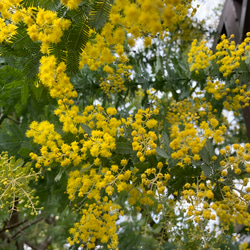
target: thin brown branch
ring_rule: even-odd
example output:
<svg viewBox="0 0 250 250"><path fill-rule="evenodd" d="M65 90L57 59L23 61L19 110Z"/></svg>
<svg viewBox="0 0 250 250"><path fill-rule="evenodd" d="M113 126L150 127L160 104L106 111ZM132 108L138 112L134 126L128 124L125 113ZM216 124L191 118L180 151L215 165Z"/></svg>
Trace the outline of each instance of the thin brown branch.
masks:
<svg viewBox="0 0 250 250"><path fill-rule="evenodd" d="M20 222L18 222L14 224L8 225L10 226L5 226L4 228L0 230L0 233L4 231L12 229L17 227L27 222L29 220L27 219L24 220Z"/></svg>
<svg viewBox="0 0 250 250"><path fill-rule="evenodd" d="M41 217L39 218L38 218L35 220L31 222L30 222L26 225L20 229L13 235L12 234L11 240L15 239L16 236L22 232L24 231L22 230L24 230L35 224L44 219L45 218Z"/></svg>
<svg viewBox="0 0 250 250"><path fill-rule="evenodd" d="M46 236L46 238L40 243L38 247L35 246L30 242L26 240L25 239L24 243L31 248L33 249L31 250L43 250L47 249L47 248L51 243L51 238L50 236Z"/></svg>
<svg viewBox="0 0 250 250"><path fill-rule="evenodd" d="M44 242L40 243L37 249L38 250L43 250L47 249L47 248L51 243L51 237L50 236L46 236L46 238L42 241Z"/></svg>
<svg viewBox="0 0 250 250"><path fill-rule="evenodd" d="M9 243L10 239L10 238L7 233L3 232L0 233L0 237L2 240L6 240L6 238Z"/></svg>
<svg viewBox="0 0 250 250"><path fill-rule="evenodd" d="M38 248L28 241L26 240L25 239L24 243L31 248L33 249L31 250L38 250Z"/></svg>

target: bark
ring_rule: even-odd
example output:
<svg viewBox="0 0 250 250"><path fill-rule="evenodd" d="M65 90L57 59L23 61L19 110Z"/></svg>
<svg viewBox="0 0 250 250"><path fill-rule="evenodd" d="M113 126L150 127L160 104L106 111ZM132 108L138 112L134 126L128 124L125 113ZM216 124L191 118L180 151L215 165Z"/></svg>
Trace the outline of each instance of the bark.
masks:
<svg viewBox="0 0 250 250"><path fill-rule="evenodd" d="M250 143L250 106L248 106L244 108L243 107L243 111L245 122L247 133L248 140Z"/></svg>

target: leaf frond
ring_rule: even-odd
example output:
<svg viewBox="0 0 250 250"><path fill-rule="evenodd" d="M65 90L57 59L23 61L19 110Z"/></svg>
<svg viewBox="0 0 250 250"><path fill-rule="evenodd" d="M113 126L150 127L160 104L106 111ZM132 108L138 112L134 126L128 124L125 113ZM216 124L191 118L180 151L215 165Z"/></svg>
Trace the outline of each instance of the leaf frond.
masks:
<svg viewBox="0 0 250 250"><path fill-rule="evenodd" d="M54 1L48 0L22 0L20 4L24 7L26 8L31 7L40 7L45 9L56 10L57 10L58 6L61 5L60 0L52 0Z"/></svg>
<svg viewBox="0 0 250 250"><path fill-rule="evenodd" d="M100 0L95 3L92 10L89 15L88 25L92 28L94 28L97 30L101 29L109 18L110 13L113 1L111 0L106 0L100 1Z"/></svg>
<svg viewBox="0 0 250 250"><path fill-rule="evenodd" d="M72 26L68 32L67 43L67 54L68 52L67 59L67 69L70 74L73 74L79 71L79 68L80 54L84 48L89 38L89 27L86 23L77 23L73 25Z"/></svg>

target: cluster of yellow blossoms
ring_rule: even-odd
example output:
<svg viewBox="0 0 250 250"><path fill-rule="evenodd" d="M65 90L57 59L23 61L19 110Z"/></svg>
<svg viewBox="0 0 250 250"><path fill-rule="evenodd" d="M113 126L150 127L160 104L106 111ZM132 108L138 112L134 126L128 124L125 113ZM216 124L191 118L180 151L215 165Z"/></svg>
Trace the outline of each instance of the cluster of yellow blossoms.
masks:
<svg viewBox="0 0 250 250"><path fill-rule="evenodd" d="M59 43L63 34L63 31L68 29L71 23L70 20L66 19L58 18L56 13L52 11L38 8L39 9L35 11L25 18L24 21L27 25L28 26L27 31L28 34L33 41L40 41L42 42L41 47L41 52L45 54L49 52L49 45L52 43Z"/></svg>
<svg viewBox="0 0 250 250"><path fill-rule="evenodd" d="M235 156L231 156L230 147L220 150L220 154L211 153L206 160L202 150L206 150L209 140L219 147L224 142L227 126L220 125L212 106L203 96L180 101L169 108L166 119L159 116L159 108L153 102L150 108L138 110L135 115L131 115L126 119L119 116L116 108L88 105L82 110L76 105L74 100L78 95L66 73L66 64L50 54L49 45L60 42L63 32L72 25L68 19L58 18L56 12L39 8L23 8L19 1L4 0L0 4L1 17L0 22L0 42L9 40L15 32L16 24L23 21L27 28L27 33L34 42L40 41L42 54L48 54L41 57L38 77L40 83L49 89L50 96L58 100L58 107L54 112L62 125L62 133L57 132L54 125L46 121L32 122L26 135L40 146L40 154L31 153L29 157L36 162L36 168L47 167L43 169L48 171L54 162L63 167L70 166L66 192L71 203L78 202L79 207L74 205L74 212L80 212L81 218L70 230L69 244L80 244L88 249L94 248L97 244L106 244L111 249L116 249L118 245L117 224L118 216L123 215L122 206L116 204L115 198L124 191L129 205L137 211L157 214L161 217L170 216L169 207L173 208L176 201L169 198L170 194L178 195L188 203L184 213L196 223L213 220L218 216L226 227L235 221L249 226L250 222L246 204L250 199L247 177L242 179L239 189L230 181L235 175L239 176L243 171L250 173L249 152L250 146L233 145ZM124 80L129 77L133 69L129 64L127 55L123 47L126 40L131 49L135 44L137 38L144 37L144 46L150 46L152 37L165 34L166 29L184 19L191 1L168 0L116 0L112 6L109 20L104 25L101 31L90 30L89 40L81 53L80 68L88 67L93 71L101 70L108 76L100 79L100 86L108 96L115 91L124 91ZM213 55L204 42L193 41L189 56L190 70L198 72L208 68L212 60L216 61L223 76L227 78L249 55L249 33L243 44L236 47L234 42L223 37L217 48L217 52ZM225 97L224 108L236 110L240 108L241 102L247 104L250 94L245 85L230 89L226 85L208 78L205 90L217 100ZM191 181L184 180L182 186L175 192L170 192L170 183L176 179L175 169L183 171L192 168L196 171ZM17 179L13 180L8 175L1 182L6 191L16 191L16 184L22 190ZM164 123L169 123L169 145L160 145ZM77 0L63 0L60 2L70 9L77 9L81 1ZM120 141L126 146L124 152L118 154ZM219 177L215 180L209 177L213 171ZM157 100L152 93L150 100ZM169 152L160 153L167 147ZM37 174L33 173L28 176L34 178ZM225 156L224 160L218 160L221 156ZM22 171L18 178L24 177ZM29 206L34 210L32 202ZM174 209L170 209L172 217ZM239 79L234 79L236 85ZM148 227L147 220L144 227Z"/></svg>
<svg viewBox="0 0 250 250"><path fill-rule="evenodd" d="M119 166L114 164L111 168L112 172L107 168L103 167L99 175L93 167L88 173L88 167L83 166L80 172L77 170L70 172L69 177L67 191L72 202L79 197L82 199L90 201L94 198L95 203L86 203L80 211L82 217L79 223L75 223L74 227L70 229L70 234L73 234L72 238L69 238L69 243L72 244L82 242L90 249L96 246L96 240L100 240L101 243L109 243L108 248L115 249L118 243L117 230L116 222L119 215L124 214L120 210L120 206L113 204L109 196L112 196L114 189L113 185L118 177L122 181L121 175L113 176L117 174ZM124 173L124 177L123 179L125 187L126 185L126 180L129 180L131 174ZM108 196L101 197L101 191L103 188ZM121 165L127 165L123 162L122 160Z"/></svg>
<svg viewBox="0 0 250 250"><path fill-rule="evenodd" d="M220 65L219 69L223 74L224 77L228 76L234 69L239 68L240 64L241 61L245 61L249 55L250 47L250 33L246 33L247 36L242 43L237 46L236 46L234 40L233 42L234 35L231 35L231 39L227 39L225 35L222 35L221 40L222 40L216 47L216 53L213 55L216 59L216 63Z"/></svg>
<svg viewBox="0 0 250 250"><path fill-rule="evenodd" d="M208 77L207 82L205 89L208 93L212 95L214 99L218 101L219 100L224 99L223 104L224 108L229 111L234 111L237 115L237 111L241 109L243 107L249 106L250 92L247 88L247 84L240 84L240 83L239 79L236 79L231 86L226 86L225 83L221 82L217 80L214 83L210 77Z"/></svg>
<svg viewBox="0 0 250 250"><path fill-rule="evenodd" d="M190 164L192 160L197 161L198 166L201 156L204 163L203 172L190 183L186 182L183 188L182 197L184 202L183 204L186 215L195 221L200 230L205 230L200 222L205 221L214 220L218 217L224 230L228 230L229 225L237 223L246 225L248 228L250 225L250 217L247 211L248 204L250 197L248 184L249 178L243 178L238 182L233 182L233 175L238 176L244 173L249 173L250 169L249 161L250 157L249 151L250 147L248 143L243 146L235 144L231 147L227 146L219 151L219 155L212 151L207 151L201 154L200 151L208 147L207 140L213 138L215 144L220 145L224 140L223 136L226 132L225 125L219 126L219 122L214 116L217 110L212 110L211 104L207 103L202 103L197 97L192 100L185 100L174 105L168 114L167 119L172 125L170 131L170 148L175 151L171 155L172 158L182 160L177 164L184 168ZM209 178L217 174L220 178L216 180ZM149 169L145 172L151 174L151 170ZM214 167L204 166L207 164ZM164 175L160 175L162 179ZM161 186L163 184L157 183Z"/></svg>
<svg viewBox="0 0 250 250"><path fill-rule="evenodd" d="M77 92L73 90L73 85L69 82L69 77L65 74L66 66L64 62L61 62L58 66L55 56L51 55L52 56L43 56L40 61L39 76L41 83L45 86L49 88L51 97L56 98L64 99L64 98L68 99L77 97Z"/></svg>
<svg viewBox="0 0 250 250"><path fill-rule="evenodd" d="M23 17L22 11L19 11L16 6L21 2L21 0L13 1L5 0L0 2L0 11L1 15L0 22L0 42L6 41L10 40L10 39L15 33L16 28L17 28L15 24L20 21L20 16ZM12 22L4 22L9 19L12 18Z"/></svg>
<svg viewBox="0 0 250 250"><path fill-rule="evenodd" d="M91 30L89 34L90 38L93 37L86 45L82 53L82 58L80 64L80 68L88 65L90 69L95 71L100 67L109 74L106 78L101 80L101 86L108 95L116 91L119 92L125 90L124 83L125 79L131 74L132 67L125 64L128 60L124 48L124 42L128 33L131 34L129 41L130 48L134 46L137 38L144 37L148 40L147 44L151 45L151 36L158 34L163 34L169 26L181 21L187 14L189 8L191 8L191 1L184 2L179 0L163 1L155 0L151 0L131 2L128 0L116 0L113 5L107 3L111 9L109 21L104 26L100 34L96 30ZM13 1L5 0L0 3L0 12L2 17L0 20L0 42L11 39L12 35L14 35L17 28L17 24L23 21L27 26L27 33L32 40L41 42L41 52L45 54L50 54L49 45L60 42L64 31L70 27L71 21L68 19L58 17L56 12L35 7L26 8L22 5L20 0ZM63 0L60 2L70 9L77 9L82 1L76 0ZM89 18L95 14L91 12Z"/></svg>
<svg viewBox="0 0 250 250"><path fill-rule="evenodd" d="M81 3L81 0L61 0L61 3L68 7L70 9L77 9L79 4Z"/></svg>
<svg viewBox="0 0 250 250"><path fill-rule="evenodd" d="M144 189L144 192L146 192L146 194L152 196L152 195L156 195L156 189L159 196L163 195L164 196L167 194L165 193L167 184L168 181L171 177L169 173L162 174L161 172L164 165L162 162L158 162L157 164L157 168L148 168L141 176L142 180L142 184L145 185L146 189ZM160 211L159 207L158 209L158 213ZM147 188L150 187L149 189ZM152 176L153 174L153 178Z"/></svg>
<svg viewBox="0 0 250 250"><path fill-rule="evenodd" d="M145 160L145 156L149 156L152 154L156 154L156 150L155 150L157 146L155 142L157 138L155 131L158 126L158 123L156 119L150 117L154 114L157 115L159 111L158 109L155 109L154 112L147 108L144 112L141 108L135 116L135 120L131 125L134 130L132 132L133 140L132 147L133 145L133 150L137 151L137 156L140 160L142 162L146 161ZM148 131L146 130L151 129Z"/></svg>
<svg viewBox="0 0 250 250"><path fill-rule="evenodd" d="M103 200L96 203L86 204L86 208L81 211L82 217L80 221L74 224L74 228L72 228L68 231L74 236L68 239L69 243L72 245L76 243L77 245L81 242L86 242L86 245L82 244L81 243L81 247L87 246L87 249L92 249L96 247L96 241L99 240L101 244L107 244L109 249L117 249L118 241L117 231L117 227L116 222L118 218L118 213L120 206L112 204L112 201L108 202L108 198L104 196Z"/></svg>
<svg viewBox="0 0 250 250"><path fill-rule="evenodd" d="M210 59L213 53L212 52L207 46L206 48L206 41L201 41L199 44L196 39L192 42L190 51L188 55L188 63L191 65L190 70L191 71L196 70L197 74L199 72L198 70L202 69L206 69L209 65Z"/></svg>
<svg viewBox="0 0 250 250"><path fill-rule="evenodd" d="M245 63L248 57L249 60L250 42L250 32L246 33L246 37L242 43L236 46L234 40L233 41L234 36L232 35L229 39L224 35L221 36L221 42L217 44L215 54L209 48L205 46L206 42L202 41L199 44L196 39L193 42L190 51L188 55L189 56L188 61L190 65L190 71L195 71L198 75L200 70L209 69L209 65L218 64L219 70L223 75L225 77L232 76L232 77L227 84L216 79L214 83L210 77L208 77L206 87L205 85L205 90L209 93L217 100L225 98L226 99L223 103L223 105L227 110L237 112L242 106L245 107L249 105L249 100L250 92L248 89L246 84L240 84L241 75L245 73L245 72L237 70L244 61Z"/></svg>
<svg viewBox="0 0 250 250"><path fill-rule="evenodd" d="M37 167L42 163L46 166L50 165L51 161L60 162L61 166L65 166L72 163L76 166L82 161L86 159L87 151L90 150L91 156L96 157L95 164L97 166L98 158L99 156L108 158L112 155L111 151L115 149L116 145L115 141L115 137L118 131L118 128L122 123L114 117L110 117L118 112L113 108L108 108L105 114L100 106L95 110L93 106L88 106L81 115L72 112L68 110L65 110L65 114L60 113L60 120L63 124L64 131L68 132L69 131L83 137L80 141L74 141L69 145L64 143L60 135L54 131L54 125L46 121L40 123L34 122L31 125L26 135L29 137L34 137L34 141L42 146L41 150L41 156L38 157L35 153L30 156L37 161ZM87 134L84 130L91 130L90 135ZM78 126L81 122L82 126ZM71 108L74 109L75 105ZM58 109L56 113L59 113ZM83 126L87 123L87 125Z"/></svg>
<svg viewBox="0 0 250 250"><path fill-rule="evenodd" d="M102 79L101 87L104 89L105 93L109 95L115 91L119 92L125 90L124 81L131 73L132 67L124 63L129 63L124 48L124 42L128 34L130 34L128 41L130 48L134 47L137 39L143 36L145 41L144 43L147 47L151 45L151 38L158 34L163 35L168 27L182 20L187 14L187 9L192 7L189 0L187 4L179 0L164 1L154 0L148 0L131 2L128 0L116 0L112 6L109 21L104 26L100 34L92 29L90 35L94 39L90 39L82 53L80 65L80 68L87 64L90 69L96 71L98 68L103 67L103 71L108 73L108 77L106 79ZM72 8L76 8L79 1L62 1L70 8L71 8L68 4L77 3Z"/></svg>
<svg viewBox="0 0 250 250"><path fill-rule="evenodd" d="M133 67L129 65L119 64L118 65L116 70L114 74L113 71L113 69L107 65L103 68L103 71L108 73L108 75L105 79L101 78L100 80L101 80L100 86L109 97L110 97L110 93L114 93L115 91L119 92L127 90L126 89L123 83L124 83L125 79L128 79L130 82L130 78L127 78L133 73L129 72L132 68Z"/></svg>
<svg viewBox="0 0 250 250"><path fill-rule="evenodd" d="M222 167L222 174L223 176L227 176L229 170L231 170L235 172L235 174L241 174L243 170L247 172L248 173L250 173L250 144L248 143L243 146L245 147L238 145L240 144L233 144L232 149L230 146L226 146L225 149L220 149L220 154L224 156L226 158L219 163ZM231 156L233 152L235 156ZM244 184L248 184L248 179L246 183Z"/></svg>
<svg viewBox="0 0 250 250"><path fill-rule="evenodd" d="M23 21L27 26L27 33L32 40L41 42L41 52L45 54L49 53L49 45L52 43L56 43L60 42L64 30L68 29L71 23L70 20L57 17L57 13L53 11L40 8L25 8L20 4L21 0L13 1L5 0L0 2L0 11L2 18L0 18L1 35L0 42L6 41L10 40L12 36L16 33L17 24Z"/></svg>
<svg viewBox="0 0 250 250"><path fill-rule="evenodd" d="M172 105L172 109L168 113L167 119L172 125L170 129L170 137L171 141L169 146L174 152L170 155L174 159L180 159L178 165L182 166L191 164L191 160L198 161L201 159L199 153L201 149L205 146L208 139L213 139L216 144L221 144L224 140L223 134L227 133L225 125L219 126L219 121L215 118L214 118L212 113L202 111L209 104L201 105L197 102L198 97L194 100L196 105L194 106L191 101L185 100ZM200 122L201 117L205 114L207 116L208 122L204 121ZM190 110L191 106L193 108ZM180 109L182 111L180 114Z"/></svg>
<svg viewBox="0 0 250 250"><path fill-rule="evenodd" d="M196 70L197 74L200 69L205 69L209 67L210 62L214 60L216 64L220 65L219 70L223 75L225 77L229 76L234 70L240 67L240 62L245 60L249 57L250 45L250 31L245 35L247 36L242 43L236 46L233 40L234 36L233 34L229 39L224 35L221 36L221 42L217 43L215 54L206 46L206 41L202 41L198 43L197 39L193 41L190 51L188 55L189 56L188 61L191 66L190 69L191 71Z"/></svg>
<svg viewBox="0 0 250 250"><path fill-rule="evenodd" d="M228 230L229 225L237 223L246 225L248 228L250 225L250 216L247 210L250 197L250 188L248 187L249 179L245 178L238 182L232 182L232 177L233 173L239 175L243 172L250 173L250 167L249 162L250 156L249 152L250 146L248 142L244 147L238 144L234 144L232 147L228 146L220 150L220 155L224 156L225 158L219 162L221 167L218 173L221 177L217 182L211 180L203 174L197 179L197 183L185 183L184 190L182 193L184 199L188 201L188 210L184 209L188 216L194 218L195 222L200 222L202 219L207 220L215 220L217 215L220 219L224 230ZM215 197L215 192L219 192L220 196L219 201L209 202L207 201L213 201ZM215 162L218 158L214 155L211 159ZM237 155L233 157L231 150Z"/></svg>

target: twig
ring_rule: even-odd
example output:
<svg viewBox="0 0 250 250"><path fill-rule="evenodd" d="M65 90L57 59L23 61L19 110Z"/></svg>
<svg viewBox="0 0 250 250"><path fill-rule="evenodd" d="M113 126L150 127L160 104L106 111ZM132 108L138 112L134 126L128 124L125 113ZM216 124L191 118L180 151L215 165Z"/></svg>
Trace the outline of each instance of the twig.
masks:
<svg viewBox="0 0 250 250"><path fill-rule="evenodd" d="M17 227L23 224L29 220L27 219L24 220L20 222L18 222L9 226L4 226L0 231L0 233L4 231L9 230L13 228Z"/></svg>
<svg viewBox="0 0 250 250"><path fill-rule="evenodd" d="M24 243L31 248L33 249L31 250L38 250L38 248L33 245L33 244L26 240L25 239Z"/></svg>
<svg viewBox="0 0 250 250"><path fill-rule="evenodd" d="M50 236L46 236L46 237L42 243L40 244L39 245L37 249L38 250L43 250L47 249L47 248L51 243L51 237Z"/></svg>
<svg viewBox="0 0 250 250"><path fill-rule="evenodd" d="M20 233L24 231L22 230L24 230L35 224L44 219L45 218L42 217L38 218L35 220L29 223L20 229L13 235L11 236L11 240L12 240Z"/></svg>

